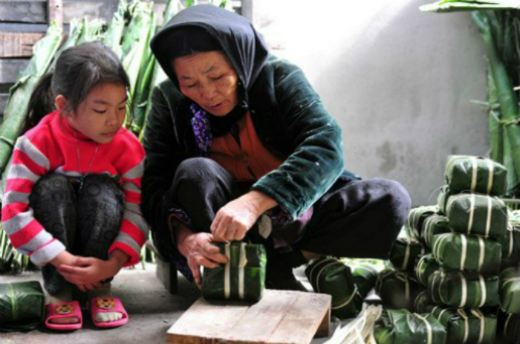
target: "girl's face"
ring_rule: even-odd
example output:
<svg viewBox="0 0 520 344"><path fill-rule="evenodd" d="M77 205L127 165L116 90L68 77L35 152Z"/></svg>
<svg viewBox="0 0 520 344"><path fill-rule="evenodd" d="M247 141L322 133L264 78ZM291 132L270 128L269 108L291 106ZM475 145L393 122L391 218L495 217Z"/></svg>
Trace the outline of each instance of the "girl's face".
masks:
<svg viewBox="0 0 520 344"><path fill-rule="evenodd" d="M120 84L102 84L93 88L89 93L86 99L80 103L77 109L74 113L65 113L66 118L69 125L94 141L102 144L111 142L122 126L125 119L126 113L127 92L125 87ZM58 109L60 107L59 103L57 98Z"/></svg>
<svg viewBox="0 0 520 344"><path fill-rule="evenodd" d="M233 108L237 105L237 86L238 78L236 72L227 59L224 54L218 51L212 51L208 52L203 52L177 58L173 62L173 67L178 80L181 92L200 106L206 111L215 116L224 116L230 113Z"/></svg>

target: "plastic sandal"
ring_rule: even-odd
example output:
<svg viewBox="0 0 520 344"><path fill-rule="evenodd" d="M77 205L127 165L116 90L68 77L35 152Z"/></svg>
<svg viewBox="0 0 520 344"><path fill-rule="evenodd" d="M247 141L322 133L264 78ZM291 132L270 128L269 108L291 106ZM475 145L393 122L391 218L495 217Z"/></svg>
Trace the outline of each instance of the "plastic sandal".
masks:
<svg viewBox="0 0 520 344"><path fill-rule="evenodd" d="M48 304L46 307L46 313L45 324L47 328L55 330L66 331L74 330L82 328L82 315L80 306L78 301L72 301L70 302L66 302L54 304ZM49 321L58 318L75 318L79 319L79 323L67 324L63 324L53 323Z"/></svg>
<svg viewBox="0 0 520 344"><path fill-rule="evenodd" d="M129 318L127 313L122 304L119 298L115 297L94 297L90 300L90 304L89 308L91 313L92 321L96 327L103 328L109 328L121 326L127 323ZM123 314L123 317L119 320L107 322L100 322L96 321L96 314L100 312L117 312Z"/></svg>

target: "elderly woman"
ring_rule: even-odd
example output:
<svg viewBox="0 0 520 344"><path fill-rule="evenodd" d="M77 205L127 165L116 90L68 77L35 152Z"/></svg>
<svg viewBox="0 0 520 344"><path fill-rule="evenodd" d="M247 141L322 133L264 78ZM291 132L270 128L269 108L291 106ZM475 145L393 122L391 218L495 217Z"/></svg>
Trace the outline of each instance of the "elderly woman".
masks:
<svg viewBox="0 0 520 344"><path fill-rule="evenodd" d="M194 278L197 284L201 283L200 267L215 267L227 260L211 242L247 239L265 245L268 257L266 281L267 288L286 289L303 289L292 273L292 268L304 264L310 259L321 256L386 258L410 208L410 199L405 189L398 183L382 179L363 180L344 169L342 133L299 68L292 64L270 55L263 39L243 16L209 5L199 5L179 12L151 41L152 51L169 78L155 89L143 144L147 155L143 183L143 212L151 225L155 243L162 255L172 260L189 279Z"/></svg>

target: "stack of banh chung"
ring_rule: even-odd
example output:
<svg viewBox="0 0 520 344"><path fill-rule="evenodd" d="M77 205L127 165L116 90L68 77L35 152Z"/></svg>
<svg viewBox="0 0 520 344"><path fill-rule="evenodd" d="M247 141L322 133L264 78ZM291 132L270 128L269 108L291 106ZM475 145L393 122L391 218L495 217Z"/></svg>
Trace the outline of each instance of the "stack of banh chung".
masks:
<svg viewBox="0 0 520 344"><path fill-rule="evenodd" d="M493 344L497 333L497 310L500 305L504 312L505 323L509 318L508 337L518 344L520 327L520 315L515 318L520 312L520 276L516 267L520 255L520 231L508 222L508 211L500 196L504 195L507 187L506 168L488 159L469 156L450 156L447 161L445 172L446 185L442 187L438 200L438 205L412 209L405 225L406 238L399 239L392 250L390 259L395 269L382 272L376 287L385 308L403 308L421 315L425 320L429 314L443 325L446 333L446 343L470 343ZM516 268L501 271L512 264ZM430 329L437 328L430 323Z"/></svg>
<svg viewBox="0 0 520 344"><path fill-rule="evenodd" d="M509 213L509 223L505 236L501 239L503 259L502 262L502 270L499 276L500 299L500 303L498 335L502 336L508 343L515 344L520 342L520 272L519 268L520 256L520 211L516 210Z"/></svg>

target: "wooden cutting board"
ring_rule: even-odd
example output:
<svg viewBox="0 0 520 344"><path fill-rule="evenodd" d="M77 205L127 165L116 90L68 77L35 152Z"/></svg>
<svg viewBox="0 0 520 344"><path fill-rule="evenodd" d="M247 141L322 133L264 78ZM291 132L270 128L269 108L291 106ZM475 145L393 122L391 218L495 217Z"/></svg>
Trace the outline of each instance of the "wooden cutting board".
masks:
<svg viewBox="0 0 520 344"><path fill-rule="evenodd" d="M316 336L329 336L331 298L329 295L291 291L265 290L262 300L257 303L252 304L233 302L209 302L201 297L186 311L168 331L168 343L193 344L226 343L233 343L308 344Z"/></svg>

